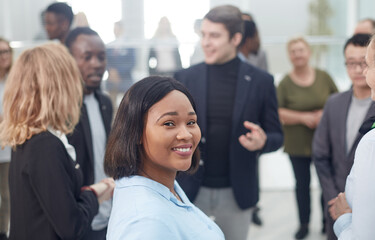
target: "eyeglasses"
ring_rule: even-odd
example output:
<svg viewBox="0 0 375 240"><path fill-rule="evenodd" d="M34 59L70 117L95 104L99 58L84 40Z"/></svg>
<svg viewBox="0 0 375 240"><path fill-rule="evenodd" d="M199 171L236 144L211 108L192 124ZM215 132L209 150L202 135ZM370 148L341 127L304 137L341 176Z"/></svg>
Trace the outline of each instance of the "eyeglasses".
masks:
<svg viewBox="0 0 375 240"><path fill-rule="evenodd" d="M11 50L9 49L5 50L0 50L0 56L5 55L9 55L11 52Z"/></svg>
<svg viewBox="0 0 375 240"><path fill-rule="evenodd" d="M345 62L346 67L349 69L354 69L358 66L362 69L363 69L367 67L367 63L364 61L360 61L362 62Z"/></svg>

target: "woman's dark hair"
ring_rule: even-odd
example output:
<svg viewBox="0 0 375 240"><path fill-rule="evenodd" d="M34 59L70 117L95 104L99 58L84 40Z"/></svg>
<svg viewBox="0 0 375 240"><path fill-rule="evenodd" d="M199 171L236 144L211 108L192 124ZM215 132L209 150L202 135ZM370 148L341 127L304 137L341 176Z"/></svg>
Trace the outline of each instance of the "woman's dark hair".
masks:
<svg viewBox="0 0 375 240"><path fill-rule="evenodd" d="M142 146L141 142L145 125L145 117L149 109L155 104L165 97L169 93L174 90L179 91L186 95L195 111L196 107L192 97L186 88L179 82L170 77L150 76L134 84L126 93L121 102L109 137L105 155L104 168L106 174L116 179L138 174L140 169L141 163ZM197 147L192 158L192 163L190 167L187 171L189 173L194 173L199 166L199 151Z"/></svg>

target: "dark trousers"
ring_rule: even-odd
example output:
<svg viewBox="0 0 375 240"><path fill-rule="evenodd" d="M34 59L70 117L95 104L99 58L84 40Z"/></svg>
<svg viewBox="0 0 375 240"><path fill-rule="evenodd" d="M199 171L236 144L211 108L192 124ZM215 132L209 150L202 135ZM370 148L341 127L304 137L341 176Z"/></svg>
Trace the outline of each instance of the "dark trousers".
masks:
<svg viewBox="0 0 375 240"><path fill-rule="evenodd" d="M106 240L107 227L101 230L97 231L92 230L91 225L90 228L85 235L83 239L84 240Z"/></svg>
<svg viewBox="0 0 375 240"><path fill-rule="evenodd" d="M289 156L292 164L296 182L296 196L298 208L299 218L300 224L308 224L310 220L311 205L310 188L310 183L311 175L310 171L311 157L305 157Z"/></svg>

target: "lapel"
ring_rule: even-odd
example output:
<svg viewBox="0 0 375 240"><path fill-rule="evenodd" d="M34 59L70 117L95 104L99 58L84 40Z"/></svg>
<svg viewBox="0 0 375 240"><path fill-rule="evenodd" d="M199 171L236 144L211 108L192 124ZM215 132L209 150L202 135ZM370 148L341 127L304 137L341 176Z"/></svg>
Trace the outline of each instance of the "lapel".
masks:
<svg viewBox="0 0 375 240"><path fill-rule="evenodd" d="M85 141L86 146L88 150L90 161L92 164L93 160L93 153L92 138L90 126L86 105L83 103L82 107L81 116L81 122L83 130Z"/></svg>
<svg viewBox="0 0 375 240"><path fill-rule="evenodd" d="M235 98L233 109L232 122L232 134L234 134L234 129L235 127L241 125L242 127L242 123L239 123L242 112L246 102L246 100L249 94L256 94L254 93L249 91L250 86L253 85L253 81L254 73L251 68L247 68L246 64L241 62L238 77L236 89Z"/></svg>
<svg viewBox="0 0 375 240"><path fill-rule="evenodd" d="M191 87L195 90L192 93L192 94L196 102L197 113L198 119L198 123L201 129L202 135L202 136L206 136L207 118L206 119L207 111L207 69L206 64L202 64L202 69L199 70L201 71L197 71L196 79L193 80L195 81L190 81L195 83L195 87Z"/></svg>
<svg viewBox="0 0 375 240"><path fill-rule="evenodd" d="M104 103L101 96L95 90L95 98L97 99L99 106L100 111L104 126L106 133L106 137L108 138L110 130L111 116L110 109L107 109L110 107L105 104Z"/></svg>

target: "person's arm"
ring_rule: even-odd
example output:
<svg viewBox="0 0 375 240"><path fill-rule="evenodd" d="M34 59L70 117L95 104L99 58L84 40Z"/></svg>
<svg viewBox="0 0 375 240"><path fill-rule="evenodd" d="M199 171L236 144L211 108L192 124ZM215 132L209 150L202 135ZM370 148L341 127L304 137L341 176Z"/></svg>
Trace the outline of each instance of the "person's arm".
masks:
<svg viewBox="0 0 375 240"><path fill-rule="evenodd" d="M333 174L334 170L332 164L332 144L336 144L331 142L329 128L333 127L330 121L329 116L330 111L332 111L330 101L328 101L324 109L324 112L320 122L314 134L312 146L312 158L319 178L323 193L324 198L326 203L337 196L339 192L333 178Z"/></svg>
<svg viewBox="0 0 375 240"><path fill-rule="evenodd" d="M288 76L285 76L277 88L277 98L279 107L278 111L281 123L284 125L294 125L301 124L306 126L312 129L316 128L320 120L322 113L321 109L313 111L300 111L294 110L287 108L289 107L287 103L287 97L290 93L289 94Z"/></svg>
<svg viewBox="0 0 375 240"><path fill-rule="evenodd" d="M55 140L51 141L51 138L45 138L40 141L36 142L35 148L29 156L29 180L35 194L45 215L49 220L57 235L62 239L78 239L84 235L90 224L93 218L97 214L98 208L98 200L93 191L82 191L77 199L72 190L72 185L77 183L72 175L68 173L69 164L67 154L64 146Z"/></svg>
<svg viewBox="0 0 375 240"><path fill-rule="evenodd" d="M264 79L265 91L261 93L264 94L264 103L260 113L261 114L260 121L260 126L256 125L253 123L244 122L244 126L252 132L245 135L240 136L239 140L242 146L249 150L249 151L260 150L264 153L275 151L281 147L283 143L283 134L277 110L278 106L276 95L275 88L273 84L273 78L269 79Z"/></svg>
<svg viewBox="0 0 375 240"><path fill-rule="evenodd" d="M352 211L350 220L350 214L344 211L337 213L338 218L334 225L334 229L336 234L340 240L353 239L373 239L375 232L374 224L375 220L375 192L374 188L375 180L375 161L374 163L375 155L375 137L371 137L366 139L358 145L354 162L351 172L347 179L346 194L352 198L351 207ZM342 206L346 203L341 200ZM339 203L340 201L335 201Z"/></svg>
<svg viewBox="0 0 375 240"><path fill-rule="evenodd" d="M321 110L313 111L300 111L292 110L285 108L279 108L278 112L279 112L280 119L283 125L293 125L300 124L305 125L310 128L312 129L316 128L316 127L320 120L321 114Z"/></svg>

